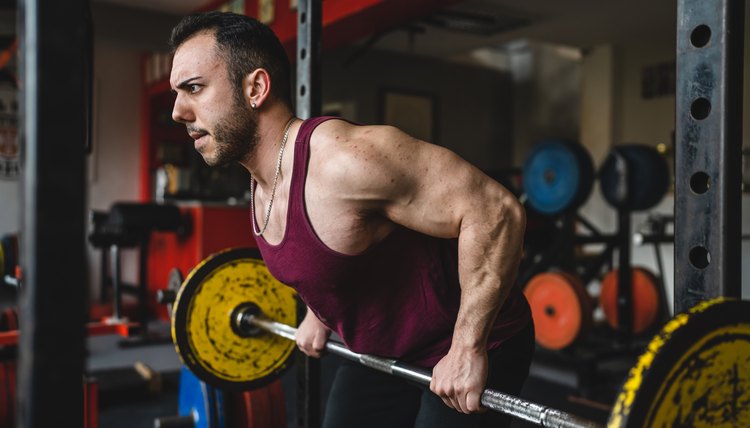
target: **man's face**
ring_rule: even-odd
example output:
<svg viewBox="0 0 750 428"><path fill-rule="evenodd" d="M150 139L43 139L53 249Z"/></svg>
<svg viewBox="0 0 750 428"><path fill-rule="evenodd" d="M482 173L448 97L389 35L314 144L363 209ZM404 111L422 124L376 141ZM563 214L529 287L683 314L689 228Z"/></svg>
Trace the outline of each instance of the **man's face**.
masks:
<svg viewBox="0 0 750 428"><path fill-rule="evenodd" d="M195 140L195 149L201 154L208 165L215 166L244 160L257 142L257 123L251 111L230 81L224 61L218 54L213 35L209 33L200 33L185 41L175 52L170 79L171 88L177 93L172 114L173 120L185 124L189 135Z"/></svg>

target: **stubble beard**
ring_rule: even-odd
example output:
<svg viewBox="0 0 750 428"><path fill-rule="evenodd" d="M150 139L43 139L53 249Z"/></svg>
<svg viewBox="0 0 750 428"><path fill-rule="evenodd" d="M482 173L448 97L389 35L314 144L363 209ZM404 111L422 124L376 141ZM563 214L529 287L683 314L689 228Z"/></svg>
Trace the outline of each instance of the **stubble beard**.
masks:
<svg viewBox="0 0 750 428"><path fill-rule="evenodd" d="M213 157L208 159L204 156L206 163L211 166L225 166L237 162L241 162L247 159L255 148L259 139L257 132L257 122L250 110L241 104L238 100L234 99L232 108L225 117L218 122L213 133L213 137L215 145L215 152Z"/></svg>

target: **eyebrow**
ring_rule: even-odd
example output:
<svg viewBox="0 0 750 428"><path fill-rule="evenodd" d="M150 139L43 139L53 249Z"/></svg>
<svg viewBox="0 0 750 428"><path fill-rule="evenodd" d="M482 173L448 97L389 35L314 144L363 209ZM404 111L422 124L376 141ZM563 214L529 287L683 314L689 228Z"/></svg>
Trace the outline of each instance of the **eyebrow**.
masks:
<svg viewBox="0 0 750 428"><path fill-rule="evenodd" d="M192 82L201 78L201 76L196 76L187 79L179 83L176 87L177 89L181 89L183 90L187 88ZM175 89L171 89L172 94L176 94L176 90Z"/></svg>

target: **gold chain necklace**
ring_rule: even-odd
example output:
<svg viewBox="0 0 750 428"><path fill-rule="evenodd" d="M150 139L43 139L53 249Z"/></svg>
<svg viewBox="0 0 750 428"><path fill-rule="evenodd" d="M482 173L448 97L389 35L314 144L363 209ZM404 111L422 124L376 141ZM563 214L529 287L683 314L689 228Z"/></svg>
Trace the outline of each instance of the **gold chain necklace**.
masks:
<svg viewBox="0 0 750 428"><path fill-rule="evenodd" d="M255 180L251 177L250 183L251 217L253 233L257 236L262 236L268 226L269 220L278 180L280 174L284 149L287 141L290 128L296 118L293 116L287 124L285 129L279 152L276 171L273 183L272 190L262 229L258 232L255 220L254 195L253 189Z"/></svg>

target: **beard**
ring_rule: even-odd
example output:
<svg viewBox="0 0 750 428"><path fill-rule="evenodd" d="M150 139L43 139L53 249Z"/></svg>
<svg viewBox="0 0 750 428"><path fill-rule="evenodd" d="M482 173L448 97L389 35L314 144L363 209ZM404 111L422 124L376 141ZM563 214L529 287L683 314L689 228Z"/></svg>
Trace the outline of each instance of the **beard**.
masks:
<svg viewBox="0 0 750 428"><path fill-rule="evenodd" d="M208 157L202 153L205 161L209 166L226 166L232 163L243 161L249 156L257 144L259 138L257 132L257 123L250 110L242 106L239 101L235 99L231 109L216 125L212 136L214 141L214 157Z"/></svg>

